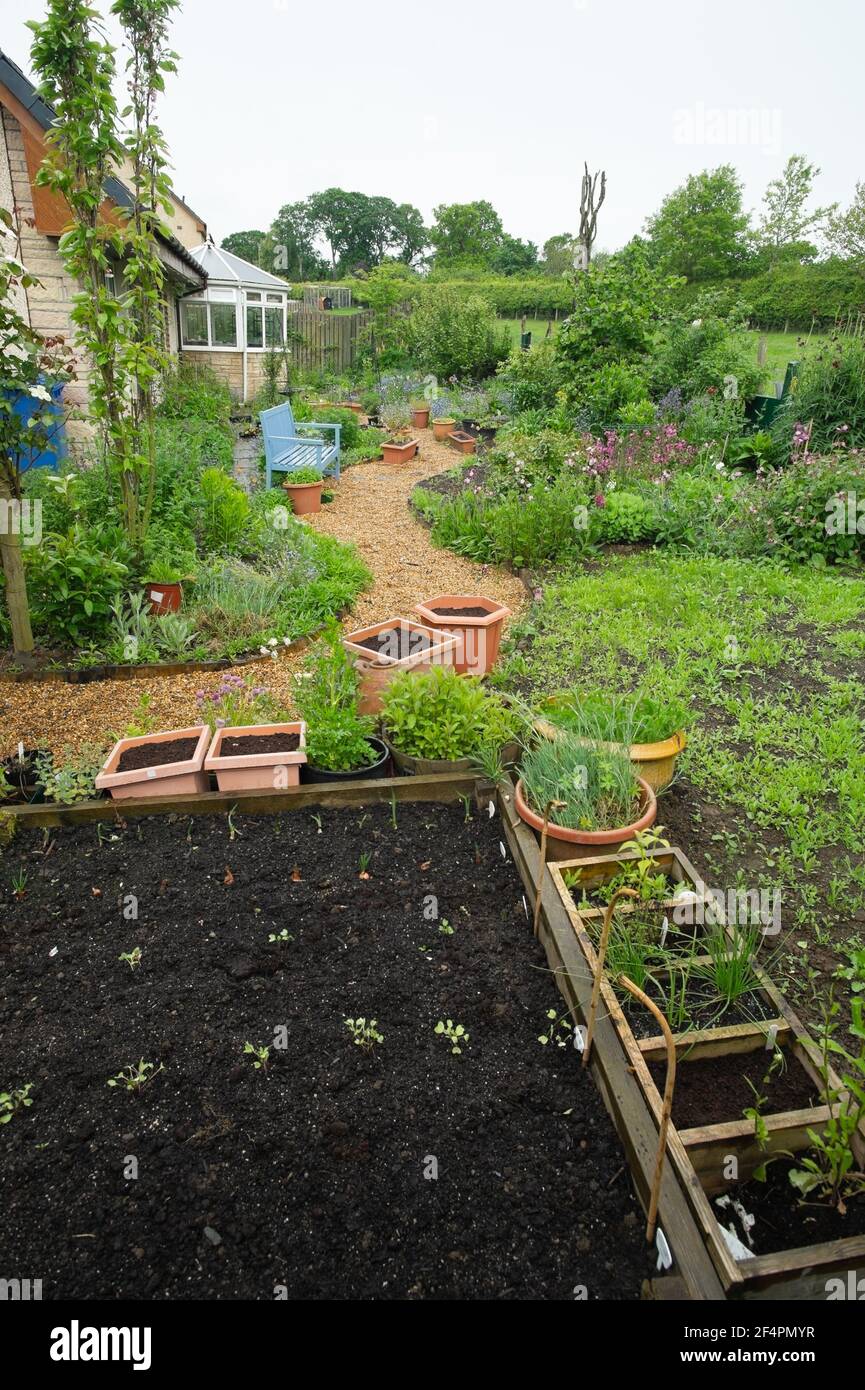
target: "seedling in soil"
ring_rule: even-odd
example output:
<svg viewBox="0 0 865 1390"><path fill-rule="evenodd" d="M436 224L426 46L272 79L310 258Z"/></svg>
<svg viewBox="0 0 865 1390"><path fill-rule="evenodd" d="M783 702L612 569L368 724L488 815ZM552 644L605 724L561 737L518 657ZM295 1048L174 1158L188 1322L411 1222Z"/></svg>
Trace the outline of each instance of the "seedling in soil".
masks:
<svg viewBox="0 0 865 1390"><path fill-rule="evenodd" d="M107 1085L112 1088L123 1087L129 1092L139 1095L144 1086L153 1080L164 1068L162 1064L157 1067L154 1063L146 1062L142 1058L137 1065L129 1065L114 1077L107 1080Z"/></svg>
<svg viewBox="0 0 865 1390"><path fill-rule="evenodd" d="M240 833L237 829L234 822L234 815L237 809L237 806L231 808L228 814L227 820L230 842L234 842L234 841Z"/></svg>
<svg viewBox="0 0 865 1390"><path fill-rule="evenodd" d="M294 939L293 935L289 934L287 929L283 929L278 933L268 935L268 940L270 944L290 944Z"/></svg>
<svg viewBox="0 0 865 1390"><path fill-rule="evenodd" d="M323 829L322 818L320 814L312 813L311 818L316 826L319 834L323 833Z"/></svg>
<svg viewBox="0 0 865 1390"><path fill-rule="evenodd" d="M26 887L28 878L26 871L22 869L12 876L11 883L13 895L17 900L23 900L26 895L27 889Z"/></svg>
<svg viewBox="0 0 865 1390"><path fill-rule="evenodd" d="M371 1052L375 1046L383 1043L384 1037L378 1030L378 1023L376 1019L367 1020L363 1018L347 1019L343 1021L352 1034L354 1043L365 1050Z"/></svg>
<svg viewBox="0 0 865 1390"><path fill-rule="evenodd" d="M252 1055L255 1059L253 1062L254 1069L266 1073L270 1055L270 1048L266 1046L255 1047L254 1045L247 1041L244 1046L244 1055Z"/></svg>
<svg viewBox="0 0 865 1390"><path fill-rule="evenodd" d="M360 855L359 864L359 878L363 881L369 881L371 876L368 871L368 867L371 861L371 853L365 852Z"/></svg>
<svg viewBox="0 0 865 1390"><path fill-rule="evenodd" d="M865 1191L865 1173L856 1169L853 1141L865 1115L865 997L856 994L851 1001L851 1017L846 1030L859 1041L858 1052L851 1052L839 1039L841 1009L831 993L822 1023L820 1072L825 1103L838 1108L821 1133L808 1129L813 1155L799 1159L800 1166L789 1170L790 1183L805 1197L813 1194L835 1207L841 1216L846 1215L846 1200ZM842 1069L840 1075L846 1094L831 1084L829 1074L832 1059ZM864 977L857 972L854 982Z"/></svg>
<svg viewBox="0 0 865 1390"><path fill-rule="evenodd" d="M14 1115L19 1109L31 1106L33 1102L28 1095L33 1088L33 1082L9 1092L0 1092L0 1125L4 1125L10 1122Z"/></svg>
<svg viewBox="0 0 865 1390"><path fill-rule="evenodd" d="M119 960L127 963L133 971L140 965L142 958L142 951L140 947L136 947L130 952L121 954L118 958Z"/></svg>
<svg viewBox="0 0 865 1390"><path fill-rule="evenodd" d="M443 919L439 927L440 934L447 936L453 936L456 930L452 927L447 919Z"/></svg>
<svg viewBox="0 0 865 1390"><path fill-rule="evenodd" d="M471 800L469 796L461 796L460 799L462 801L464 809L464 822L467 823L472 819L471 812Z"/></svg>
<svg viewBox="0 0 865 1390"><path fill-rule="evenodd" d="M446 1023L442 1020L437 1023L434 1030L437 1035L445 1037L451 1045L452 1055L460 1055L462 1051L462 1044L468 1044L470 1036L462 1024L455 1024L449 1018Z"/></svg>
<svg viewBox="0 0 865 1390"><path fill-rule="evenodd" d="M391 794L391 825L394 830L398 829L397 806L397 800L394 793Z"/></svg>
<svg viewBox="0 0 865 1390"><path fill-rule="evenodd" d="M560 1048L565 1048L568 1043L567 1034L572 1033L572 1026L567 1015L559 1017L555 1009L550 1009L546 1016L550 1025L545 1033L538 1037L538 1042L545 1046L554 1045Z"/></svg>
<svg viewBox="0 0 865 1390"><path fill-rule="evenodd" d="M775 1076L786 1069L786 1058L782 1049L776 1046L773 1050L772 1059L758 1089L747 1076L745 1079L754 1096L754 1105L743 1110L743 1117L753 1122L756 1141L761 1153L765 1153L768 1148L770 1135L763 1113L768 1103L768 1092ZM754 1171L753 1176L755 1180L765 1183L770 1160L764 1160Z"/></svg>

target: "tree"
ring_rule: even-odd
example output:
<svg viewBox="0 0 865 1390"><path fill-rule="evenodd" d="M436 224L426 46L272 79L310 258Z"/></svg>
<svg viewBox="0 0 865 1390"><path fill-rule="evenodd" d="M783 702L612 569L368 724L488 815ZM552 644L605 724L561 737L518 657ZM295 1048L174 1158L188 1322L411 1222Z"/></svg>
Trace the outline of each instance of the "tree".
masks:
<svg viewBox="0 0 865 1390"><path fill-rule="evenodd" d="M770 182L764 195L764 209L758 225L756 236L757 245L766 251L769 265L775 265L786 253L801 251L801 243L807 243L809 233L819 228L836 209L837 205L807 211L807 205L812 195L814 182L821 171L818 167L809 163L802 154L794 154L788 160L780 177Z"/></svg>
<svg viewBox="0 0 865 1390"><path fill-rule="evenodd" d="M83 286L75 296L71 316L93 369L89 380L90 414L98 422L108 476L119 485L122 521L131 542L139 554L148 528L155 489L154 395L155 382L165 368L161 306L164 276L155 238L161 226L160 210L169 207L165 145L154 117L156 94L164 89L164 73L175 71L175 56L167 47L168 19L178 0L116 0L111 12L119 18L132 52L127 66L132 126L121 138L113 89L115 73L114 52L98 22L98 15L82 0L48 0L46 19L29 23L35 35L31 58L41 78L40 97L54 107L57 119L47 135L48 153L36 179L66 201L72 218L58 245L71 277ZM133 208L104 214L104 184L126 158L133 164ZM115 266L123 262L123 290L113 289Z"/></svg>
<svg viewBox="0 0 865 1390"><path fill-rule="evenodd" d="M857 182L854 198L849 208L844 213L835 213L830 217L827 229L827 238L833 250L839 255L855 262L865 268L865 182Z"/></svg>
<svg viewBox="0 0 865 1390"><path fill-rule="evenodd" d="M264 232L256 230L231 233L223 239L221 245L223 249L244 259L258 267L262 267L262 250L267 236Z"/></svg>
<svg viewBox="0 0 865 1390"><path fill-rule="evenodd" d="M606 171L598 171L593 176L589 174L588 166L585 162L581 191L580 220L580 229L577 241L577 259L574 267L583 271L588 269L597 232L597 217L606 195ZM600 189L597 188L600 178Z"/></svg>
<svg viewBox="0 0 865 1390"><path fill-rule="evenodd" d="M371 352L373 369L378 379L383 359L396 350L400 339L402 324L394 312L397 306L415 298L417 294L416 281L402 262L393 262L379 265L371 271L364 284L364 298L373 314L373 318L365 333Z"/></svg>
<svg viewBox="0 0 865 1390"><path fill-rule="evenodd" d="M538 269L538 251L536 245L504 233L501 244L489 260L489 267L494 273L506 276L525 274L529 274Z"/></svg>
<svg viewBox="0 0 865 1390"><path fill-rule="evenodd" d="M61 339L41 339L21 313L27 289L40 283L21 264L18 234L11 214L0 207L0 562L5 582L5 599L11 625L14 658L26 661L34 650L21 540L26 537L21 504L21 463L42 451L49 444L49 433L56 420L45 408L51 399L47 383L71 378L71 355ZM27 421L16 408L22 397L28 397L32 408ZM30 534L35 536L38 526L31 525Z"/></svg>
<svg viewBox="0 0 865 1390"><path fill-rule="evenodd" d="M694 282L726 279L741 269L745 259L748 218L742 207L742 185L732 165L725 165L689 176L684 185L665 198L659 211L646 222L652 256L663 273L683 276Z"/></svg>
<svg viewBox="0 0 865 1390"><path fill-rule="evenodd" d="M576 301L574 312L563 324L556 345L560 359L569 365L574 378L581 381L608 363L634 363L642 361L652 349L657 323L666 292L680 282L666 277L650 262L643 244L635 240L618 253L609 257L603 265L593 262L585 272L572 272Z"/></svg>
<svg viewBox="0 0 865 1390"><path fill-rule="evenodd" d="M420 212L409 204L398 206L390 198L331 188L312 195L306 205L314 235L322 238L329 247L332 273L372 269L392 254L409 263L427 243L426 233Z"/></svg>
<svg viewBox="0 0 865 1390"><path fill-rule="evenodd" d="M481 200L465 204L441 205L434 210L435 221L430 233L430 240L435 249L437 266L452 266L461 262L487 266L503 243L504 233L501 218L488 201Z"/></svg>
<svg viewBox="0 0 865 1390"><path fill-rule="evenodd" d="M261 250L261 265L278 275L300 280L317 279L326 272L327 266L315 249L316 226L308 200L284 205L279 211L271 226Z"/></svg>
<svg viewBox="0 0 865 1390"><path fill-rule="evenodd" d="M407 265L412 266L422 259L424 253L429 246L429 233L419 210L410 204L405 203L396 206L393 216L393 233L391 245L396 257Z"/></svg>
<svg viewBox="0 0 865 1390"><path fill-rule="evenodd" d="M576 242L574 237L569 233L554 235L546 241L543 248L543 255L539 268L546 274L556 277L560 277L573 269L576 250Z"/></svg>

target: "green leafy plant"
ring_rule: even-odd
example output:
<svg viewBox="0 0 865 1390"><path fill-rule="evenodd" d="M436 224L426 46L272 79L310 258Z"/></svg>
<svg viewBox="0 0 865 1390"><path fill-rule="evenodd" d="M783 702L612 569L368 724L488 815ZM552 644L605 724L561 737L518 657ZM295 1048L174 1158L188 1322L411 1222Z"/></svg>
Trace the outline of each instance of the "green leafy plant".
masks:
<svg viewBox="0 0 865 1390"><path fill-rule="evenodd" d="M345 1018L344 1023L351 1033L354 1044L366 1051L371 1053L376 1045L384 1043L384 1037L378 1030L378 1022L375 1018L368 1020L364 1018L351 1019Z"/></svg>
<svg viewBox="0 0 865 1390"><path fill-rule="evenodd" d="M250 504L246 494L233 479L219 468L208 468L202 472L199 486L204 505L203 520L203 544L208 551L234 552L239 548L249 522Z"/></svg>
<svg viewBox="0 0 865 1390"><path fill-rule="evenodd" d="M522 727L519 717L498 695L489 691L477 680L460 676L450 667L436 667L425 673L402 672L394 678L383 695L382 724L390 741L399 752L408 756L438 760L454 760L472 756L482 748L499 748L516 737Z"/></svg>
<svg viewBox="0 0 865 1390"><path fill-rule="evenodd" d="M441 1020L435 1025L434 1031L436 1035L444 1037L450 1045L452 1055L460 1055L463 1047L469 1043L471 1037L462 1024L456 1024L449 1018L446 1022Z"/></svg>
<svg viewBox="0 0 865 1390"><path fill-rule="evenodd" d="M139 1095L145 1086L154 1080L156 1076L164 1070L163 1064L156 1065L141 1059L138 1064L131 1064L113 1077L108 1079L107 1085L112 1088L123 1088L130 1093Z"/></svg>
<svg viewBox="0 0 865 1390"><path fill-rule="evenodd" d="M680 699L635 694L616 695L605 691L583 691L575 687L551 697L542 712L552 722L578 736L598 741L617 743L627 746L665 741L688 727L691 721L687 706Z"/></svg>
<svg viewBox="0 0 865 1390"><path fill-rule="evenodd" d="M630 825L636 815L637 783L628 757L615 751L600 751L567 733L553 741L542 740L525 754L521 766L521 776L527 801L536 814L543 815L549 802L560 802L563 806L552 809L550 818L552 823L566 828L592 831Z"/></svg>
<svg viewBox="0 0 865 1390"><path fill-rule="evenodd" d="M865 1191L865 1173L857 1169L853 1142L865 1115L865 997L856 993L851 1000L848 1030L858 1042L857 1051L851 1050L840 1041L841 1008L831 992L824 1014L820 1043L820 1072L825 1103L836 1110L821 1132L808 1128L808 1136L813 1149L806 1157L797 1156L797 1165L789 1173L790 1183L804 1196L815 1195L845 1214L847 1199ZM830 1073L833 1061L840 1067L839 1075L844 1091L833 1084Z"/></svg>
<svg viewBox="0 0 865 1390"><path fill-rule="evenodd" d="M765 1110L769 1102L769 1092L773 1079L786 1068L786 1058L782 1049L776 1045L773 1049L770 1063L758 1087L753 1084L747 1076L745 1079L754 1097L754 1104L743 1111L744 1118L752 1122L756 1141L760 1152L765 1154L769 1148L770 1134L764 1115ZM764 1159L754 1170L753 1176L756 1181L765 1182L770 1161Z"/></svg>
<svg viewBox="0 0 865 1390"><path fill-rule="evenodd" d="M245 1055L249 1055L253 1057L253 1068L258 1071L267 1072L270 1055L270 1048L266 1046L255 1046L251 1042L247 1041L244 1045L243 1051Z"/></svg>
<svg viewBox="0 0 865 1390"><path fill-rule="evenodd" d="M118 957L118 960L125 962L133 971L140 966L143 953L141 948L136 946L131 952L123 953Z"/></svg>
<svg viewBox="0 0 865 1390"><path fill-rule="evenodd" d="M268 936L268 940L269 944L281 944L279 945L289 944L294 941L294 936L289 933L287 929L283 928L279 933L273 933Z"/></svg>
<svg viewBox="0 0 865 1390"><path fill-rule="evenodd" d="M313 467L304 467L293 471L285 475L285 486L317 484L323 482L323 475L321 471Z"/></svg>
<svg viewBox="0 0 865 1390"><path fill-rule="evenodd" d="M568 1046L569 1036L572 1032L572 1025L567 1014L559 1016L555 1009L550 1009L546 1015L549 1024L545 1033L539 1036L538 1042L545 1046L554 1046L562 1048Z"/></svg>
<svg viewBox="0 0 865 1390"><path fill-rule="evenodd" d="M341 644L339 631L335 626L330 628L313 650L305 671L295 678L294 697L300 716L307 722L307 753L310 764L328 771L354 771L369 765L376 756L369 742L375 727L374 720L357 714L358 690L358 675L351 660Z"/></svg>
<svg viewBox="0 0 865 1390"><path fill-rule="evenodd" d="M35 760L39 781L48 800L68 805L92 799L96 796L95 779L101 770L104 762L104 752L92 744L86 744L75 750L65 748L60 760L45 752L38 752Z"/></svg>
<svg viewBox="0 0 865 1390"><path fill-rule="evenodd" d="M0 1092L0 1125L5 1125L9 1123L19 1109L30 1107L33 1103L29 1093L34 1089L34 1083L29 1083L11 1091Z"/></svg>

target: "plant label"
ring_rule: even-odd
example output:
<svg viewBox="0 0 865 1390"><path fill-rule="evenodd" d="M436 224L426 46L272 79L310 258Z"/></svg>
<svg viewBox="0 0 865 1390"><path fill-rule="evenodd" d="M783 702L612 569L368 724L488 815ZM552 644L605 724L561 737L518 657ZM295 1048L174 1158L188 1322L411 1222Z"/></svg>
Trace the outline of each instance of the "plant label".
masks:
<svg viewBox="0 0 865 1390"><path fill-rule="evenodd" d="M673 1262L672 1253L664 1233L661 1228L658 1228L656 1236L656 1248L658 1253L657 1270L660 1271L671 1269Z"/></svg>
<svg viewBox="0 0 865 1390"><path fill-rule="evenodd" d="M149 596L151 601L156 604L161 604L164 600L164 595L161 591L151 590Z"/></svg>
<svg viewBox="0 0 865 1390"><path fill-rule="evenodd" d="M18 746L18 756L19 762L24 763L24 746L22 741L19 741Z"/></svg>
<svg viewBox="0 0 865 1390"><path fill-rule="evenodd" d="M507 860L507 852L504 843L500 841L500 849L503 859Z"/></svg>
<svg viewBox="0 0 865 1390"><path fill-rule="evenodd" d="M524 894L522 897L522 901L526 918L528 921L529 917L529 912L527 902Z"/></svg>
<svg viewBox="0 0 865 1390"><path fill-rule="evenodd" d="M490 819L494 818L496 813L496 808L494 803L491 799L488 805L488 813Z"/></svg>
<svg viewBox="0 0 865 1390"><path fill-rule="evenodd" d="M660 938L660 946L662 950L664 948L669 930L669 919L665 916L663 920L662 928Z"/></svg>
<svg viewBox="0 0 865 1390"><path fill-rule="evenodd" d="M148 768L147 771L147 780L156 780L156 768Z"/></svg>

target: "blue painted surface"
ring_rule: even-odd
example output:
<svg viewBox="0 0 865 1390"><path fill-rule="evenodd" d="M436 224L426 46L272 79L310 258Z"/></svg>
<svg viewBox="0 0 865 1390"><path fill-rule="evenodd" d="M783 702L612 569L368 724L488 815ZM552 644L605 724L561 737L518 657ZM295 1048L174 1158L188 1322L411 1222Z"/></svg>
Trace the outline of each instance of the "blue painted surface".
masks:
<svg viewBox="0 0 865 1390"><path fill-rule="evenodd" d="M336 424L302 421L299 428L323 431L334 436L329 440L318 437L300 436L290 403L286 403L260 413L259 417L265 446L266 464L266 488L271 488L274 473L290 473L305 467L316 467L323 475L330 473L338 481L340 476L340 450L341 426Z"/></svg>
<svg viewBox="0 0 865 1390"><path fill-rule="evenodd" d="M54 417L54 423L48 428L48 443L46 448L37 453L28 452L19 459L20 470L24 472L31 468L42 467L56 468L57 463L66 457L65 417L61 401L64 383L56 383L50 388L52 401L50 406L26 394L5 390L4 395L13 402L13 411L26 423L36 410L43 410Z"/></svg>

